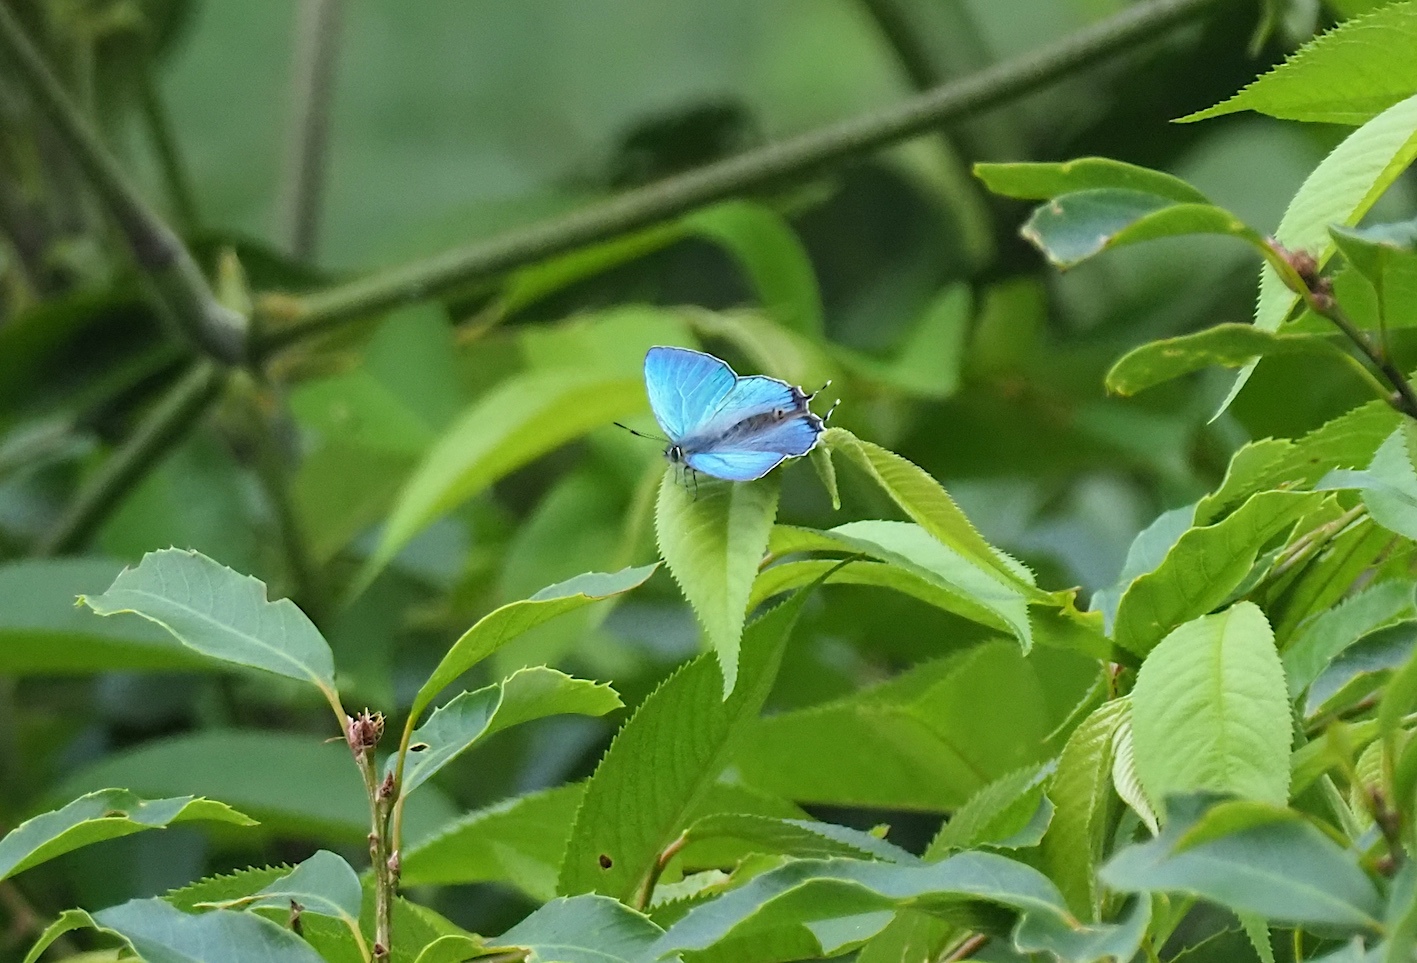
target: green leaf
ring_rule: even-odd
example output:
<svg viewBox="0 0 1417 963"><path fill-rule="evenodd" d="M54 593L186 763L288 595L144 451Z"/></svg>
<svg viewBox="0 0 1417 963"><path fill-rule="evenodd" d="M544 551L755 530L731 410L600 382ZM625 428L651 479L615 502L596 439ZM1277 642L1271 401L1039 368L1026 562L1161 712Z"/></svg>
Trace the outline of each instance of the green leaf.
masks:
<svg viewBox="0 0 1417 963"><path fill-rule="evenodd" d="M36 963L49 947L60 937L68 933L81 928L102 929L85 910L71 909L62 912L56 920L44 929L25 957L23 963ZM110 935L122 939L120 934L108 931ZM82 959L78 957L69 957L70 960ZM111 957L117 957L115 952Z"/></svg>
<svg viewBox="0 0 1417 963"><path fill-rule="evenodd" d="M753 852L809 858L847 857L861 859L878 859L900 863L913 863L918 859L908 852L870 834L825 822L806 820L778 819L742 813L717 813L700 818L684 832L686 844L724 838L750 843Z"/></svg>
<svg viewBox="0 0 1417 963"><path fill-rule="evenodd" d="M816 939L815 956L837 953L866 941L885 926L894 910L913 909L945 914L968 902L991 903L1020 913L1014 943L1025 952L1049 951L1064 960L1092 960L1105 955L1127 960L1138 949L1149 913L1141 907L1122 925L1081 926L1069 913L1056 888L1038 870L992 853L963 853L935 863L897 864L840 859L795 861L758 876L738 888L692 909L669 929L654 948L652 958L662 958L676 952L701 951L723 943L787 926L805 928Z"/></svg>
<svg viewBox="0 0 1417 963"><path fill-rule="evenodd" d="M833 427L824 432L822 443L834 454L839 452L867 473L906 514L935 538L978 566L1002 575L1006 581L1021 586L1032 598L1049 599L1048 595L1036 589L1030 576L992 547L978 532L948 494L934 478L909 461L881 447L857 438L845 429Z"/></svg>
<svg viewBox="0 0 1417 963"><path fill-rule="evenodd" d="M1152 194L1178 202L1204 204L1209 202L1206 196L1184 181L1169 174L1107 158L1087 157L1059 163L976 163L973 170L991 191L1004 196L1027 200L1048 200L1060 195L1090 190L1113 189Z"/></svg>
<svg viewBox="0 0 1417 963"><path fill-rule="evenodd" d="M1181 118L1182 122L1201 120L1248 109L1282 119L1339 124L1361 124L1417 92L1417 64L1408 54L1417 42L1417 4L1407 2L1391 4L1364 16L1349 20L1311 41L1289 56L1285 63L1258 78L1237 94L1215 106Z"/></svg>
<svg viewBox="0 0 1417 963"><path fill-rule="evenodd" d="M1107 249L1159 238L1193 234L1217 234L1235 237L1263 250L1264 238L1229 212L1207 203L1180 202L1172 198L1148 192L1107 188L1064 194L1037 208L1021 230L1022 236L1040 250L1059 269L1067 269Z"/></svg>
<svg viewBox="0 0 1417 963"><path fill-rule="evenodd" d="M1161 800L1174 793L1210 791L1281 805L1288 799L1292 726L1285 679L1268 621L1255 604L1243 601L1218 614L1198 618L1175 629L1146 657L1131 695L1133 740L1137 772L1150 799Z"/></svg>
<svg viewBox="0 0 1417 963"><path fill-rule="evenodd" d="M572 897L556 899L539 908L514 927L495 939L496 948L523 948L531 951L526 963L646 963L657 958L648 954L664 932L646 917L615 900L593 895L580 895Z"/></svg>
<svg viewBox="0 0 1417 963"><path fill-rule="evenodd" d="M1324 500L1322 493L1270 491L1251 496L1239 509L1215 524L1190 529L1179 538L1156 569L1137 578L1123 594L1116 616L1115 639L1120 646L1144 657L1171 629L1221 605L1248 575L1261 550Z"/></svg>
<svg viewBox="0 0 1417 963"><path fill-rule="evenodd" d="M1302 708L1305 719L1313 719L1322 713L1339 711L1374 693L1384 678L1407 662L1417 642L1417 623L1404 622L1380 629L1361 638L1333 660L1310 686Z"/></svg>
<svg viewBox="0 0 1417 963"><path fill-rule="evenodd" d="M80 601L101 616L132 612L165 628L183 644L203 654L222 661L265 670L290 678L315 684L333 703L335 696L333 657L328 645L312 622L288 598L268 602L265 584L253 577L241 575L198 553L174 549L147 553L137 567L124 570L105 593L96 597L80 595Z"/></svg>
<svg viewBox="0 0 1417 963"><path fill-rule="evenodd" d="M1128 713L1126 700L1112 700L1099 706L1073 731L1063 749L1047 796L1055 806L1053 820L1041 843L1042 864L1080 918L1097 919L1099 899L1095 878L1095 868L1101 852L1107 813L1115 735Z"/></svg>
<svg viewBox="0 0 1417 963"><path fill-rule="evenodd" d="M1113 585L1094 594L1090 608L1103 613L1107 632L1112 633L1118 607L1124 593L1135 579L1156 569L1182 535L1190 529L1196 518L1196 505L1192 504L1169 510L1160 514L1133 539L1118 579Z"/></svg>
<svg viewBox="0 0 1417 963"><path fill-rule="evenodd" d="M1358 865L1356 854L1342 848L1291 810L1248 802L1220 803L1198 818L1194 801L1170 807L1174 818L1160 838L1121 850L1102 870L1102 880L1111 888L1125 892L1179 892L1210 900L1239 912L1252 913L1269 920L1299 924L1325 924L1354 928L1376 928L1380 907L1377 891Z"/></svg>
<svg viewBox="0 0 1417 963"><path fill-rule="evenodd" d="M1000 844L1024 830L1043 802L1045 784L1053 771L1052 765L1032 765L1009 773L983 787L949 817L929 845L925 854L927 859L940 858L954 851L969 849L988 844Z"/></svg>
<svg viewBox="0 0 1417 963"><path fill-rule="evenodd" d="M122 935L146 963L323 963L321 956L307 943L293 932L257 915L217 909L197 916L184 913L161 899L137 899L93 914L93 920L100 926Z"/></svg>
<svg viewBox="0 0 1417 963"><path fill-rule="evenodd" d="M503 605L482 618L463 634L448 651L415 696L410 711L410 717L417 719L438 694L474 666L523 633L560 615L576 610L593 602L627 592L644 584L657 569L656 565L628 568L612 574L586 573L545 588L528 598Z"/></svg>
<svg viewBox="0 0 1417 963"><path fill-rule="evenodd" d="M884 684L825 703L766 717L751 728L735 758L743 781L781 797L814 804L939 812L957 809L983 787L1018 768L1045 760L1051 753L1049 737L1096 679L1098 662L1072 653L1039 647L1025 658L1014 642L1000 639L983 643L954 656L924 663ZM852 759L851 767L840 766L841 759Z"/></svg>
<svg viewBox="0 0 1417 963"><path fill-rule="evenodd" d="M1247 444L1233 457L1221 486L1197 504L1196 519L1198 524L1210 524L1233 506L1259 492L1279 488L1307 488L1317 483L1330 470L1368 463L1381 445L1401 423L1402 416L1385 402L1373 401L1353 409L1297 439L1265 439Z"/></svg>
<svg viewBox="0 0 1417 963"><path fill-rule="evenodd" d="M431 448L402 489L378 546L360 575L360 587L366 586L418 532L434 519L476 495L496 481L534 459L594 429L642 410L646 402L641 378L610 378L562 370L513 375L470 406Z"/></svg>
<svg viewBox="0 0 1417 963"><path fill-rule="evenodd" d="M1273 237L1288 250L1311 252L1321 268L1337 248L1328 232L1333 225L1354 226L1417 156L1417 95L1393 105L1349 136L1324 159L1305 181L1291 201ZM1267 263L1262 268L1254 325L1264 331L1277 331L1298 302L1298 296L1291 291L1271 264ZM1254 361L1239 373L1218 413L1223 412L1246 383L1255 365Z"/></svg>
<svg viewBox="0 0 1417 963"><path fill-rule="evenodd" d="M53 797L71 798L105 786L125 785L138 795L152 798L185 794L219 798L261 821L263 830L290 836L356 843L366 839L369 828L368 798L344 740L327 743L314 736L261 731L214 730L150 741L138 747L110 755L67 777L53 791ZM427 787L408 803L404 816L404 836L411 844L452 819L457 812L453 804L434 787Z"/></svg>
<svg viewBox="0 0 1417 963"><path fill-rule="evenodd" d="M1157 835L1160 831L1160 820L1154 804L1142 785L1140 776L1136 769L1134 744L1129 710L1114 733L1112 768L1112 785L1119 798L1133 810L1152 834Z"/></svg>
<svg viewBox="0 0 1417 963"><path fill-rule="evenodd" d="M532 720L558 714L603 715L623 706L619 697L608 685L574 678L544 666L520 669L503 681L477 690L463 693L434 711L427 721L412 733L403 781L403 793L411 793L459 755L481 740L510 727Z"/></svg>
<svg viewBox="0 0 1417 963"><path fill-rule="evenodd" d="M60 809L36 816L22 823L0 840L0 879L7 878L63 854L93 843L151 829L160 829L175 823L199 820L227 822L242 826L255 826L255 821L220 802L189 796L151 800L145 800L124 789L107 789L82 796Z"/></svg>
<svg viewBox="0 0 1417 963"><path fill-rule="evenodd" d="M1305 622L1281 656L1291 699L1300 696L1332 660L1361 638L1378 629L1397 621L1417 616L1417 603L1414 599L1414 583L1403 580L1392 580L1367 587L1362 592Z"/></svg>
<svg viewBox="0 0 1417 963"><path fill-rule="evenodd" d="M299 864L295 869L273 881L252 895L199 905L228 909L235 907L244 909L273 908L288 912L292 902L298 903L303 911L340 919L357 931L363 898L363 891L358 876L343 858L329 851L321 850Z"/></svg>
<svg viewBox="0 0 1417 963"><path fill-rule="evenodd" d="M1414 468L1410 454L1414 440L1411 427L1405 424L1397 429L1379 446L1366 470L1359 471L1337 470L1331 472L1317 482L1314 488L1326 490L1357 489L1361 491L1364 504L1373 520L1391 532L1410 538L1417 538L1417 472Z"/></svg>
<svg viewBox="0 0 1417 963"><path fill-rule="evenodd" d="M974 620L1009 632L1017 638L1026 653L1031 647L1033 639L1028 616L1026 596L1019 590L1016 580L1003 581L992 568L982 569L933 537L920 525L891 521L861 521L839 526L826 534L847 549L858 551L888 563L922 579L957 597L962 604L956 607L974 611ZM985 611L981 617L976 611L981 608Z"/></svg>
<svg viewBox="0 0 1417 963"><path fill-rule="evenodd" d="M1347 354L1328 337L1309 334L1280 334L1261 330L1250 324L1224 323L1187 335L1150 342L1134 349L1117 361L1107 374L1106 383L1108 390L1116 394L1128 396L1169 380L1212 366L1238 368L1261 356L1311 354L1332 357Z"/></svg>
<svg viewBox="0 0 1417 963"><path fill-rule="evenodd" d="M151 623L135 619L98 620L74 606L74 599L85 592L100 593L123 570L122 562L86 558L82 559L38 559L13 562L0 567L0 672L12 675L89 673L116 670L213 669L217 664L177 642L171 635Z"/></svg>
<svg viewBox="0 0 1417 963"><path fill-rule="evenodd" d="M724 697L734 690L738 673L739 646L754 578L765 554L778 504L778 479L775 474L752 482L702 482L696 492L687 486L679 471L670 465L661 480L656 515L656 529L661 553L705 630L722 671Z"/></svg>
<svg viewBox="0 0 1417 963"><path fill-rule="evenodd" d="M683 219L685 228L724 247L744 268L766 311L776 322L789 329L816 338L822 338L823 324L821 299L811 262L802 243L787 222L773 210L759 203L745 200L730 200L693 212Z"/></svg>
<svg viewBox="0 0 1417 963"><path fill-rule="evenodd" d="M404 848L402 856L402 884L409 886L486 882L504 882L519 889L540 903L555 897L557 876L575 817L584 796L585 783L574 783L509 799L463 815L415 845Z"/></svg>
<svg viewBox="0 0 1417 963"><path fill-rule="evenodd" d="M599 891L625 900L636 896L661 853L687 825L696 805L713 787L747 725L756 717L773 686L787 640L808 593L804 590L749 626L743 636L741 682L726 700L714 659L704 654L680 669L645 699L616 737L591 779L562 863L559 888L565 895Z"/></svg>

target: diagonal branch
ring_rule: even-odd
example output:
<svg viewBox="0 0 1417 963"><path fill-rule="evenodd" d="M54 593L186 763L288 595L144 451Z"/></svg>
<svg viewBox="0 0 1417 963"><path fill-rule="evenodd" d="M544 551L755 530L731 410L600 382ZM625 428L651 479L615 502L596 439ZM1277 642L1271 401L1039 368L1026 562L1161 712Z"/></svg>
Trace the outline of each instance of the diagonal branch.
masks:
<svg viewBox="0 0 1417 963"><path fill-rule="evenodd" d="M0 56L14 64L15 75L42 114L65 143L126 240L137 265L149 281L160 305L189 340L213 357L230 364L242 363L246 352L245 319L218 303L193 257L175 233L148 206L42 58L7 5L0 2Z"/></svg>
<svg viewBox="0 0 1417 963"><path fill-rule="evenodd" d="M271 333L258 350L266 353L343 323L456 289L472 282L675 217L697 207L783 180L805 176L879 148L981 112L1038 89L1066 75L1153 38L1171 27L1198 18L1221 0L1148 0L1048 47L941 86L889 108L756 149L620 195L560 217L301 298L274 296L264 302Z"/></svg>

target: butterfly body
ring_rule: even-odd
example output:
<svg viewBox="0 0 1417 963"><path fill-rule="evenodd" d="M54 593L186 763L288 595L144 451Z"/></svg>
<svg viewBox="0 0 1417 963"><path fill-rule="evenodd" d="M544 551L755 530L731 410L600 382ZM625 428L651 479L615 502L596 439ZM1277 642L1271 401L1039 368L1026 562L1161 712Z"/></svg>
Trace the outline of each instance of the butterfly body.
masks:
<svg viewBox="0 0 1417 963"><path fill-rule="evenodd" d="M729 481L747 481L762 477L787 458L804 455L816 445L824 429L823 420L808 408L812 396L778 379L762 376L738 377L726 363L706 353L679 348L653 347L645 358L646 385L655 418L670 442L664 453L671 463Z"/></svg>

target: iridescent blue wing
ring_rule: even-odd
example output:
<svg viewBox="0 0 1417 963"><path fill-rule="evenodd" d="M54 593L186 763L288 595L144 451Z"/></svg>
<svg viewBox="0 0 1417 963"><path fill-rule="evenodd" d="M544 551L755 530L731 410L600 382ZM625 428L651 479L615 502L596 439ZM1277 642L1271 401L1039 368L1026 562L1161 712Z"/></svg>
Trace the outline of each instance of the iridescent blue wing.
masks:
<svg viewBox="0 0 1417 963"><path fill-rule="evenodd" d="M774 412L781 412L786 415L805 411L807 396L799 389L777 379L764 376L739 377L722 400L714 413L697 427L687 432L683 440L687 448L706 449L746 420Z"/></svg>
<svg viewBox="0 0 1417 963"><path fill-rule="evenodd" d="M654 416L667 437L674 443L698 431L714 414L738 382L737 376L726 363L710 355L687 349L658 346L649 349L646 355L644 369L647 392Z"/></svg>
<svg viewBox="0 0 1417 963"><path fill-rule="evenodd" d="M686 454L686 462L691 468L724 480L745 481L760 478L786 458L804 455L816 445L824 429L822 421L814 414L804 411L801 415L745 431L730 431L725 437Z"/></svg>

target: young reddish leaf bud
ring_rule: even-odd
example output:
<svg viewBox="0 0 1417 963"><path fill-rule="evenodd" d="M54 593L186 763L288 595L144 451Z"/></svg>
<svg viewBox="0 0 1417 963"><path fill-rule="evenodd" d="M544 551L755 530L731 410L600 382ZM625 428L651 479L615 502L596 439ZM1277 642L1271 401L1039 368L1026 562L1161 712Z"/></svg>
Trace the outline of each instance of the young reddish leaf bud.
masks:
<svg viewBox="0 0 1417 963"><path fill-rule="evenodd" d="M398 852L394 852L388 859L387 864L390 873L394 881L397 881L401 875L401 860Z"/></svg>
<svg viewBox="0 0 1417 963"><path fill-rule="evenodd" d="M384 719L381 713L375 712L371 713L366 709L347 722L347 739L351 748L356 753L371 749L378 744L382 736L384 727Z"/></svg>
<svg viewBox="0 0 1417 963"><path fill-rule="evenodd" d="M383 779L378 788L378 795L380 799L388 799L392 797L394 793L394 775L391 770Z"/></svg>
<svg viewBox="0 0 1417 963"><path fill-rule="evenodd" d="M1306 286L1313 291L1321 284L1318 259L1310 252L1303 250L1289 250L1272 238L1270 242L1274 248L1294 269Z"/></svg>

